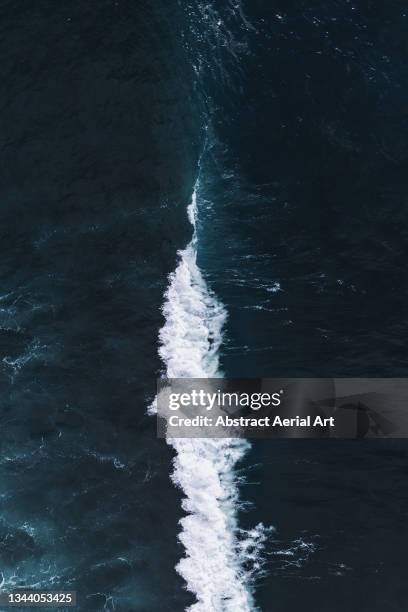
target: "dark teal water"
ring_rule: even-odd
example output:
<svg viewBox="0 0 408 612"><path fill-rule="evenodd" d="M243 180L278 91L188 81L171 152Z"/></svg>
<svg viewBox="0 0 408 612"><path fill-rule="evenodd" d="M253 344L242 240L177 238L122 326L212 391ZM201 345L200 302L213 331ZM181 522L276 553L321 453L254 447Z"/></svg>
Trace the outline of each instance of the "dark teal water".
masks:
<svg viewBox="0 0 408 612"><path fill-rule="evenodd" d="M157 353L157 332L163 321L160 309L169 272L176 266L176 250L191 237L185 211L191 192L200 140L194 121L193 85L179 36L169 25L181 16L176 5L109 1L57 3L42 0L1 3L1 50L3 73L1 84L2 157L0 209L1 244L0 271L0 386L1 452L0 581L5 589L24 587L77 590L79 610L177 610L191 600L174 570L181 551L176 539L181 497L169 480L171 454L163 442L156 440L155 421L145 415L161 365Z"/></svg>
<svg viewBox="0 0 408 612"><path fill-rule="evenodd" d="M222 89L227 102L215 111L214 130L202 173L207 178L202 188L206 202L201 206L200 261L214 290L226 306L229 315L221 360L226 376L406 376L407 314L406 250L408 126L403 106L408 90L405 65L407 18L401 3L357 2L246 2L244 14L250 29L233 31L243 44L238 63L231 69L233 84ZM242 490L242 496L254 506L240 518L245 526L261 521L278 529L267 550L269 574L260 582L256 597L262 610L355 611L405 610L407 594L405 579L408 497L406 480L408 448L404 441L343 441L255 441L243 469L249 482Z"/></svg>
<svg viewBox="0 0 408 612"><path fill-rule="evenodd" d="M22 0L1 4L2 108L0 351L1 484L0 563L5 585L78 590L79 610L181 611L193 600L173 568L183 552L177 540L181 495L170 482L172 452L155 437L155 422L144 415L162 366L157 355L157 333L164 320L160 311L168 273L176 267L176 250L185 246L191 235L185 212L197 172L197 161L206 141L200 181L199 263L209 283L229 311L221 362L227 376L406 376L406 281L408 121L406 112L408 16L403 2L273 0L191 2L77 1L60 5L44 0L31 4ZM266 574L258 584L256 599L264 612L406 611L407 590L404 576L407 541L407 445L403 442L261 442L257 441L242 468L247 480L241 495L254 506L240 518L243 526L264 522L278 529L266 549Z"/></svg>

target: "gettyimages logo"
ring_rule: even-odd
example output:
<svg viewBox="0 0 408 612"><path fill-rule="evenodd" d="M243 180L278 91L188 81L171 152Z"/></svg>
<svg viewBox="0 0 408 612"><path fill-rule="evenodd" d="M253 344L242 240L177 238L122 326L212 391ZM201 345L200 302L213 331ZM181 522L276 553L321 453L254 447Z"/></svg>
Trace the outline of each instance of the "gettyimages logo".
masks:
<svg viewBox="0 0 408 612"><path fill-rule="evenodd" d="M289 378L270 378L266 379L159 379L158 384L157 404L158 408L158 437L181 437L310 438L349 438L408 437L408 379L327 378L323 379Z"/></svg>

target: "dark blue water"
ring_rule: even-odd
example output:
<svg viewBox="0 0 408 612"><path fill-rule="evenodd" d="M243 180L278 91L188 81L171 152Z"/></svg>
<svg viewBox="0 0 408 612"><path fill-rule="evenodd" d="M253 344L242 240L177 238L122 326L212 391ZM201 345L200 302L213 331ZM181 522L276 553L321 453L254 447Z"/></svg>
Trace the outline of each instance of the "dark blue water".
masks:
<svg viewBox="0 0 408 612"><path fill-rule="evenodd" d="M155 421L144 415L162 365L157 356L157 334L164 321L160 310L168 275L176 266L176 253L192 236L186 214L202 149L199 226L199 265L228 312L221 363L227 376L406 376L406 281L408 121L406 110L408 15L404 2L356 1L148 2L112 1L30 4L23 1L2 3L2 152L0 215L1 459L0 567L7 588L22 586L78 590L79 610L181 611L194 600L173 568L184 552L177 539L181 495L170 482L172 451L155 437ZM265 575L258 584L255 599L264 612L320 611L403 612L406 608L405 560L407 543L407 445L403 442L256 441L242 469L248 480L241 493L253 508L240 516L243 527L261 521L278 529L267 545Z"/></svg>
<svg viewBox="0 0 408 612"><path fill-rule="evenodd" d="M157 353L157 331L163 320L160 309L168 273L175 267L177 249L190 238L185 210L190 197L200 140L194 119L190 70L177 34L170 26L178 8L130 2L73 2L63 5L41 0L37 3L5 2L1 5L2 125L0 303L1 329L1 479L0 566L5 588L24 586L77 590L80 610L176 610L190 600L173 568L181 553L175 536L181 512L179 494L169 480L171 455L165 444L156 440L154 420L145 415L161 365Z"/></svg>
<svg viewBox="0 0 408 612"><path fill-rule="evenodd" d="M406 264L407 120L403 107L408 91L404 62L407 22L402 3L356 3L254 2L245 4L245 17L251 26L241 38L246 43L234 72L238 86L227 93L226 113L216 111L215 132L206 161L206 204L201 211L201 262L209 281L229 312L221 363L227 376L334 376L406 376ZM253 511L242 515L243 526L260 520L278 528L267 552L269 574L258 584L257 600L262 610L352 611L405 610L407 593L404 573L407 536L407 444L393 441L364 442L256 441L243 469L248 481L241 494L253 504Z"/></svg>

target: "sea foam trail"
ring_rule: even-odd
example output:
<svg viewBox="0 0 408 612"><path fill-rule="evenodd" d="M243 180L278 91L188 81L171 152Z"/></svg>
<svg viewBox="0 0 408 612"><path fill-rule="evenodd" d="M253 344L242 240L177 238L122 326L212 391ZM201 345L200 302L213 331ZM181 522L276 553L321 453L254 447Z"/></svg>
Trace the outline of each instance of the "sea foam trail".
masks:
<svg viewBox="0 0 408 612"><path fill-rule="evenodd" d="M262 525L245 532L238 527L237 514L239 503L237 478L234 468L249 448L249 443L239 439L167 439L176 452L172 480L185 494L181 505L187 514L181 520L181 532L178 537L185 549L185 555L175 568L185 581L187 589L195 595L197 601L187 609L191 612L248 612L254 609L251 584L254 575L261 567L260 555L267 532ZM197 232L196 228L198 181L187 213L194 229L192 240L185 250L179 251L179 261L175 272L170 275L163 308L165 323L160 332L160 355L166 365L166 375L171 378L190 377L204 378L220 376L218 351L222 341L222 330L226 317L225 309L208 287L197 265Z"/></svg>

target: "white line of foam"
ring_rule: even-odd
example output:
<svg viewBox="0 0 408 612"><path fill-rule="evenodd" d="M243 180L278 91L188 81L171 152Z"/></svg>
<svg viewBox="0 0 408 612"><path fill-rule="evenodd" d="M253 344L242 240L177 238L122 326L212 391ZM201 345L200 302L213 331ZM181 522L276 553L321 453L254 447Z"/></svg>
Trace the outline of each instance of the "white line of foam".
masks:
<svg viewBox="0 0 408 612"><path fill-rule="evenodd" d="M238 439L167 439L176 452L172 480L184 493L182 506L187 515L181 519L181 532L178 537L186 550L176 569L186 582L187 589L195 595L197 601L189 608L190 612L248 612L254 609L251 582L254 572L260 569L259 554L263 547L267 531L261 524L249 532L238 529L237 513L239 506L237 477L234 468L249 448L248 442ZM222 330L226 317L225 309L208 287L197 265L197 183L187 212L194 229L193 239L185 250L179 252L179 261L175 272L170 275L163 308L165 323L159 334L160 346L159 353L165 364L167 378L203 378L220 376L218 351L222 341Z"/></svg>

